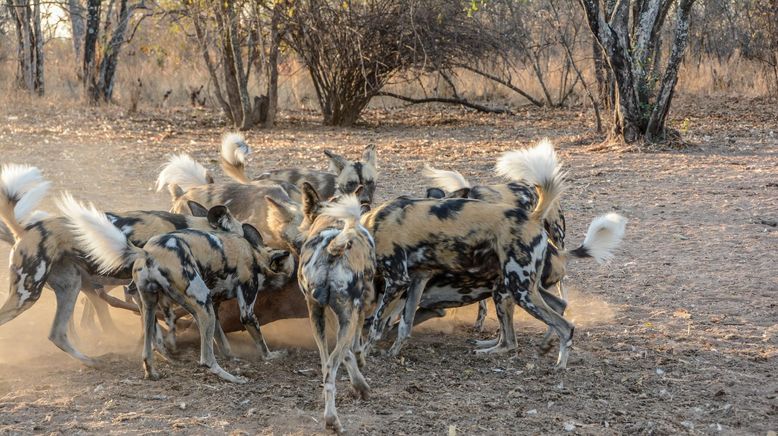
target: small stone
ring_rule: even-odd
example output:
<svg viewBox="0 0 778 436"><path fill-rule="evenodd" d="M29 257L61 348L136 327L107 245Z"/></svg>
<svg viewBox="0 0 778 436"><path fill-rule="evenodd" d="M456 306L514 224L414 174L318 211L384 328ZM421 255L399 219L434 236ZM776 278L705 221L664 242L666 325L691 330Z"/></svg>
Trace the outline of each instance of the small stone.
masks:
<svg viewBox="0 0 778 436"><path fill-rule="evenodd" d="M528 415L537 415L538 413L538 411L536 409L532 409L525 412Z"/></svg>
<svg viewBox="0 0 778 436"><path fill-rule="evenodd" d="M576 428L576 427L573 423L569 422L568 422L564 424L564 430L567 432L571 432L575 430Z"/></svg>
<svg viewBox="0 0 778 436"><path fill-rule="evenodd" d="M661 376L665 374L665 371L662 369L661 368L657 368L656 370L656 374Z"/></svg>
<svg viewBox="0 0 778 436"><path fill-rule="evenodd" d="M690 430L693 430L694 428L694 424L690 421L682 421L680 424L684 427Z"/></svg>
<svg viewBox="0 0 778 436"><path fill-rule="evenodd" d="M181 402L178 406L180 410L186 410L187 405L186 404L185 402Z"/></svg>

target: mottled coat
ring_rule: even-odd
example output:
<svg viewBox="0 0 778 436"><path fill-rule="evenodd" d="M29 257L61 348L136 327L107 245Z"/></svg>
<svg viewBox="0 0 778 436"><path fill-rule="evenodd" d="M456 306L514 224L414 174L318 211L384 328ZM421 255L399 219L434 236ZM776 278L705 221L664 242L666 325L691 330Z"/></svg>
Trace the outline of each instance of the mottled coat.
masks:
<svg viewBox="0 0 778 436"><path fill-rule="evenodd" d="M364 190L358 196L361 203L372 204L378 175L376 150L374 145L368 145L363 152L361 161L353 161L330 151L324 152L329 160L329 171L321 171L306 169L285 169L273 170L264 172L252 180L246 175L245 168L250 148L240 135L227 135L222 142L221 155L221 165L226 174L241 183L255 183L259 181L287 182L297 186L302 190L302 183L310 183L325 200L338 195L355 193L359 186L363 186Z"/></svg>
<svg viewBox="0 0 778 436"><path fill-rule="evenodd" d="M359 369L359 365L365 363L361 358L361 328L364 323L366 307L372 307L375 297L373 280L375 272L375 248L373 239L368 232L359 222L360 204L356 196L349 195L340 197L337 202L326 205L313 221L301 246L298 280L307 301L312 325L321 360L324 388L325 410L325 425L341 433L342 427L337 416L335 401L337 373L341 361L345 363L352 385L365 398L369 388ZM325 332L325 308L330 308L338 321L338 337L332 353L328 351Z"/></svg>
<svg viewBox="0 0 778 436"><path fill-rule="evenodd" d="M242 236L237 233L194 230L182 230L152 237L142 249L134 245L110 223L108 217L92 208L88 208L67 197L60 204L68 218L80 245L99 266L101 271L111 271L131 267L133 280L137 286L143 304L144 332L144 368L148 378L158 378L153 365L151 346L155 333L157 304L162 297L179 304L195 317L201 334L201 364L210 368L212 372L229 381L237 382L241 380L224 371L215 360L212 343L215 335L223 351L229 353L228 343L217 323L215 305L222 300L237 298L241 311L241 318L264 358L271 358L252 308L259 291L283 286L293 274L293 263L289 261L289 252L265 248L257 230L249 224L242 224ZM208 220L213 224L220 222L230 213L222 207L210 209Z"/></svg>

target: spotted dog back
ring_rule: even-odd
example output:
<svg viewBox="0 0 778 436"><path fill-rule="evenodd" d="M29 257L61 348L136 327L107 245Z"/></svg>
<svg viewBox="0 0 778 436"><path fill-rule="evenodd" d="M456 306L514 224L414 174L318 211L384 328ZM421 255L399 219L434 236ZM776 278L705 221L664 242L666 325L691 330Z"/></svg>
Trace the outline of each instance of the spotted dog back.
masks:
<svg viewBox="0 0 778 436"><path fill-rule="evenodd" d="M324 152L329 160L329 171L321 171L305 169L283 169L267 171L261 174L252 181L245 173L246 160L250 150L244 139L238 135L227 135L222 142L221 155L221 165L225 172L232 178L241 183L254 183L261 181L287 182L295 185L302 189L302 183L308 183L313 186L322 198L327 199L337 195L354 193L360 185L366 188L358 196L361 203L372 204L376 187L377 171L377 158L375 145L369 145L364 149L361 161L353 161L330 151Z"/></svg>

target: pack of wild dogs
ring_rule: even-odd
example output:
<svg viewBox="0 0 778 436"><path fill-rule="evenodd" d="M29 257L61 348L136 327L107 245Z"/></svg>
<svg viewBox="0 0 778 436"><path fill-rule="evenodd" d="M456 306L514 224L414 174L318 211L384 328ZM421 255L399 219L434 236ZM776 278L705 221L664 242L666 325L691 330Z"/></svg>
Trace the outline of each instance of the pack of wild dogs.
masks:
<svg viewBox="0 0 778 436"><path fill-rule="evenodd" d="M0 238L13 246L10 256L10 292L0 311L0 326L10 321L37 302L45 285L55 291L57 308L49 339L65 352L91 367L101 362L78 351L69 340L71 320L78 295L83 292L102 325L112 325L108 305L139 311L143 328L142 360L146 378L157 379L154 351L168 358L176 348L176 325L183 316L198 327L200 338L200 364L228 382L247 382L222 368L215 357L214 340L221 357L233 356L219 317L219 305L235 299L240 323L249 332L263 359L283 358L283 351L270 351L262 336L256 301L261 294L272 298L276 290L296 284L300 293L282 298L303 297L321 359L326 427L342 432L335 406L337 371L343 362L355 392L364 399L370 390L361 371L372 348L388 331L397 336L384 355L397 356L415 324L444 314L445 309L480 303L477 325L482 326L488 297L493 299L500 328L496 339L476 342L476 354L503 353L517 349L513 318L515 303L549 327L540 345L548 351L555 335L559 338L557 368L566 368L575 326L564 317L567 297L561 284L569 259L590 257L600 263L608 261L624 235L626 220L613 212L593 219L581 245L571 250L565 248L565 222L561 204L566 178L552 144L545 139L530 147L503 154L496 162L496 172L506 183L472 186L460 173L424 167L423 173L431 185L424 196L404 195L373 206L379 176L375 146L368 146L357 161L326 151L330 170L291 169L271 170L251 179L245 172L250 150L242 136L226 135L221 146L221 167L234 182L217 184L207 169L187 155L172 156L158 175L157 190L167 188L173 200L170 211L103 212L64 193L57 201L62 216L50 216L35 209L51 186L37 167L6 163L0 175ZM325 310L329 309L338 325L334 347L328 346ZM104 288L124 284L125 299L113 297Z"/></svg>

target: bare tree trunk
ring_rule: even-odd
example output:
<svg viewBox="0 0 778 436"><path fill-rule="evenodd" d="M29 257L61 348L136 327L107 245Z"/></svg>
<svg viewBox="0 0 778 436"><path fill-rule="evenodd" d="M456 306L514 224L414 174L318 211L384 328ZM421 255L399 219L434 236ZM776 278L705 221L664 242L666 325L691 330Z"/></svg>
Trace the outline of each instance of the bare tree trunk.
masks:
<svg viewBox="0 0 778 436"><path fill-rule="evenodd" d="M83 79L86 98L89 102L96 103L99 99L99 92L97 87L97 83L95 63L98 34L99 36L101 0L87 0L87 18L84 48L83 73Z"/></svg>
<svg viewBox="0 0 778 436"><path fill-rule="evenodd" d="M76 65L80 65L82 46L84 40L85 26L83 14L84 14L84 7L81 5L80 0L68 0L68 11L71 27L71 37L76 61ZM80 66L77 66L77 70L76 72L79 77L83 74Z"/></svg>
<svg viewBox="0 0 778 436"><path fill-rule="evenodd" d="M109 42L104 49L99 71L98 87L100 91L102 99L107 102L111 102L115 79L115 74L121 49L124 44L125 36L132 14L139 5L135 5L132 7L127 7L127 0L120 0L118 21Z"/></svg>
<svg viewBox="0 0 778 436"><path fill-rule="evenodd" d="M676 32L671 53L660 88L656 98L655 104L648 123L646 135L648 140L653 142L658 139L664 139L664 128L667 115L677 81L678 70L686 48L688 44L689 29L691 17L691 10L694 0L680 0L678 6Z"/></svg>
<svg viewBox="0 0 778 436"><path fill-rule="evenodd" d="M280 24L282 9L282 2L276 2L273 9L273 13L271 18L270 35L270 43L267 67L268 80L266 93L268 101L267 111L264 123L264 127L269 128L274 126L275 122L278 105L278 62L282 32L280 29Z"/></svg>
<svg viewBox="0 0 778 436"><path fill-rule="evenodd" d="M44 94L44 72L43 39L41 28L40 0L20 0L16 3L12 0L7 0L7 5L14 22L18 44L17 48L18 60L16 78L17 86L22 89L34 92L40 96Z"/></svg>
<svg viewBox="0 0 778 436"><path fill-rule="evenodd" d="M229 104L224 98L221 90L221 86L219 81L216 67L211 58L208 46L208 41L203 24L199 16L199 11L195 10L191 13L196 35L204 61L208 70L210 79L214 85L214 91L217 101L232 124L236 121L232 117L232 113ZM188 6L192 7L191 2Z"/></svg>
<svg viewBox="0 0 778 436"><path fill-rule="evenodd" d="M614 113L614 124L611 138L630 143L645 139L650 141L662 137L666 115L677 79L678 68L687 44L690 9L695 0L680 0L676 34L671 57L665 72L661 90L655 95L646 75L650 65L649 58L660 32L670 0L645 0L632 16L633 22L630 27L630 1L618 0L608 20L599 0L579 0L585 12L590 29L605 53L616 83L617 95ZM654 97L657 104L651 104Z"/></svg>
<svg viewBox="0 0 778 436"><path fill-rule="evenodd" d="M247 130L253 125L252 106L247 87L247 77L243 69L243 63L238 32L238 20L235 12L234 3L232 0L225 1L227 25L227 38L229 38L229 46L224 50L231 50L231 57L234 64L233 68L239 101L239 106L241 113L241 121L238 127L242 130Z"/></svg>

